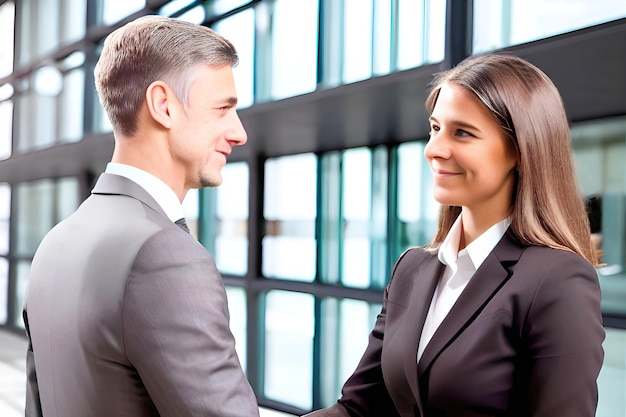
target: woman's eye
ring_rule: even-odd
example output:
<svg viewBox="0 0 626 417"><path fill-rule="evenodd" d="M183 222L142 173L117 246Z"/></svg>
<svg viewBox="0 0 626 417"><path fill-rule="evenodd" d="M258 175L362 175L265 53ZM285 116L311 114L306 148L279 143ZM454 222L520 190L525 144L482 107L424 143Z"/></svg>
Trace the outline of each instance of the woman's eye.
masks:
<svg viewBox="0 0 626 417"><path fill-rule="evenodd" d="M473 136L468 132L460 129L456 131L457 136L467 137L468 136Z"/></svg>

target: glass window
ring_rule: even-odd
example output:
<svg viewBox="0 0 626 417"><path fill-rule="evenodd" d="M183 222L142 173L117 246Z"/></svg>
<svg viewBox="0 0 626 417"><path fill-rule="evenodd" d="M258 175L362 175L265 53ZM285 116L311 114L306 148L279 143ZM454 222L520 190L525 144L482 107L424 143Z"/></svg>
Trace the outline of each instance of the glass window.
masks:
<svg viewBox="0 0 626 417"><path fill-rule="evenodd" d="M80 197L79 182L76 177L65 177L59 179L56 183L56 223L64 219L74 212L78 207L80 203Z"/></svg>
<svg viewBox="0 0 626 417"><path fill-rule="evenodd" d="M606 328L606 338L603 345L605 355L603 365L598 378L598 385L599 395L596 417L611 417L623 414L626 409L626 397L623 392L626 392L626 331L622 329L618 329Z"/></svg>
<svg viewBox="0 0 626 417"><path fill-rule="evenodd" d="M15 261L16 281L16 290L14 307L13 309L14 325L19 328L24 328L24 325L22 315L22 310L27 287L30 272L31 262L21 260L16 262Z"/></svg>
<svg viewBox="0 0 626 417"><path fill-rule="evenodd" d="M0 160L10 158L12 151L13 106L13 101L7 100L7 101L0 102Z"/></svg>
<svg viewBox="0 0 626 417"><path fill-rule="evenodd" d="M86 24L86 6L87 0L63 0L63 6L61 10L63 14L63 23L61 26L61 39L64 44L68 44L78 40L85 36Z"/></svg>
<svg viewBox="0 0 626 417"><path fill-rule="evenodd" d="M317 85L318 23L318 0L300 0L296 2L292 0L277 0L274 4L272 20L272 38L271 93L272 99L279 99L309 92L314 91Z"/></svg>
<svg viewBox="0 0 626 417"><path fill-rule="evenodd" d="M438 0L398 0L398 40L396 69L401 70L416 67L425 63L430 63L442 61L444 56L445 38L445 12L446 2Z"/></svg>
<svg viewBox="0 0 626 417"><path fill-rule="evenodd" d="M244 289L235 287L226 287L226 291L227 295L230 318L230 329L235 339L236 347L236 351L243 369L246 370L246 343L247 339L246 334L246 314L247 310L246 305L246 294Z"/></svg>
<svg viewBox="0 0 626 417"><path fill-rule="evenodd" d="M312 295L277 290L268 292L265 296L265 316L264 381L264 395L270 399L283 402L306 410L312 408L312 368L314 324L313 307L314 300Z"/></svg>
<svg viewBox="0 0 626 417"><path fill-rule="evenodd" d="M392 69L391 65L392 63L391 59L392 53L391 49L392 41L395 37L392 38L392 0L374 0L373 23L373 73L376 75L381 75L389 73Z"/></svg>
<svg viewBox="0 0 626 417"><path fill-rule="evenodd" d="M241 6L249 2L249 0L215 0L211 2L212 14L217 15L224 13Z"/></svg>
<svg viewBox="0 0 626 417"><path fill-rule="evenodd" d="M376 318L382 307L382 304L370 304L363 301L346 299L324 298L321 305L321 350L320 383L322 407L327 407L333 404L340 397L342 385L354 371L366 348L369 334L373 328Z"/></svg>
<svg viewBox="0 0 626 417"><path fill-rule="evenodd" d="M314 154L303 154L269 159L265 163L264 203L265 235L262 240L262 273L267 277L305 281L313 281L316 270L316 256L315 223L317 198L316 194L317 168L317 160Z"/></svg>
<svg viewBox="0 0 626 417"><path fill-rule="evenodd" d="M83 107L85 78L83 68L79 68L66 73L64 77L64 87L59 98L60 123L59 130L59 137L61 142L74 142L80 140L83 135Z"/></svg>
<svg viewBox="0 0 626 417"><path fill-rule="evenodd" d="M372 74L372 63L373 7L372 0L345 0L344 5L344 27L343 68L342 79L344 83L348 83L370 78Z"/></svg>
<svg viewBox="0 0 626 417"><path fill-rule="evenodd" d="M474 34L473 49L474 53L478 53L535 40L617 19L626 16L626 2L617 2L612 0L474 0Z"/></svg>
<svg viewBox="0 0 626 417"><path fill-rule="evenodd" d="M8 276L9 264L7 259L3 257L0 257L0 324L7 324L8 302Z"/></svg>
<svg viewBox="0 0 626 417"><path fill-rule="evenodd" d="M603 314L626 317L626 305L624 298L626 286L626 118L573 124L571 135L579 184L584 194L588 199L592 231L597 239L599 248L603 251L603 261L606 265L598 269L603 293L602 304Z"/></svg>
<svg viewBox="0 0 626 417"><path fill-rule="evenodd" d="M16 240L14 248L17 256L33 256L41 240L54 224L54 194L55 190L53 180L45 179L39 181L28 183L22 183L15 186L15 190L14 197L16 198L14 215L16 231L14 235Z"/></svg>
<svg viewBox="0 0 626 417"><path fill-rule="evenodd" d="M223 181L222 185L216 188L216 204L216 230L214 254L218 268L221 272L241 276L246 275L248 268L248 237L247 230L248 226L249 188L249 169L247 163L240 162L227 164L222 171Z"/></svg>
<svg viewBox="0 0 626 417"><path fill-rule="evenodd" d="M255 14L254 9L250 8L225 19L221 20L214 25L213 29L231 41L237 50L239 57L239 63L233 70L238 98L238 108L248 107L252 105L254 101L254 71L255 27Z"/></svg>
<svg viewBox="0 0 626 417"><path fill-rule="evenodd" d="M9 184L5 183L0 183L0 255L7 255L9 251L10 225L11 201L11 188Z"/></svg>
<svg viewBox="0 0 626 417"><path fill-rule="evenodd" d="M433 198L432 189L432 177L430 168L422 153L427 142L411 142L400 145L397 149L398 170L397 187L397 218L396 227L397 245L394 249L394 258L399 257L401 253L412 246L420 246L429 243L432 239L436 230L439 211L439 203Z"/></svg>
<svg viewBox="0 0 626 417"><path fill-rule="evenodd" d="M111 25L118 22L129 15L142 9L145 7L145 0L100 0L99 5L101 14L99 20L105 25Z"/></svg>
<svg viewBox="0 0 626 417"><path fill-rule="evenodd" d="M4 40L0 44L0 78L7 76L13 72L14 44L14 29L15 7L13 2L6 2L0 6L0 39Z"/></svg>

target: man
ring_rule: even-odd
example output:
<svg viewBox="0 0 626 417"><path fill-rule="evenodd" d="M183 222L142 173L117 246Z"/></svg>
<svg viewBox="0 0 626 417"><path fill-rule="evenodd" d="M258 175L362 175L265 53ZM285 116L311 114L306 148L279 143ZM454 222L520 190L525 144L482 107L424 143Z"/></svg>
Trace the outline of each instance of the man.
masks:
<svg viewBox="0 0 626 417"><path fill-rule="evenodd" d="M232 148L244 144L248 138L235 110L237 101L232 70L238 59L234 45L208 28L168 18L150 16L133 21L112 33L107 39L95 71L96 90L113 126L115 144L113 156L89 197L69 218L59 224L44 238L34 258L24 308L24 319L29 339L27 358L28 383L25 415L53 417L173 416L258 417L256 398L240 366L229 324L226 295L221 278L209 253L177 221L183 218L181 203L188 189L221 185L220 173Z"/></svg>

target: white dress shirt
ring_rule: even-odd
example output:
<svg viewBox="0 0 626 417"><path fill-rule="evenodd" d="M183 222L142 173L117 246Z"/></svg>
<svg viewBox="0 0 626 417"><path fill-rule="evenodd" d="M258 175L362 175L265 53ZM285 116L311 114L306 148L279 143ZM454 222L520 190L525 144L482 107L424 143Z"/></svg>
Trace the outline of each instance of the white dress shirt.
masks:
<svg viewBox="0 0 626 417"><path fill-rule="evenodd" d="M147 191L161 207L169 218L174 222L184 217L184 214L181 203L176 194L167 184L155 176L136 167L124 164L116 163L107 163L105 172L108 173L122 176L136 183Z"/></svg>
<svg viewBox="0 0 626 417"><path fill-rule="evenodd" d="M463 230L461 215L456 220L439 249L438 256L440 261L446 266L433 296L421 336L417 356L418 362L421 357L432 336L461 294L476 271L503 236L510 224L510 218L507 218L492 226L459 252L460 237Z"/></svg>

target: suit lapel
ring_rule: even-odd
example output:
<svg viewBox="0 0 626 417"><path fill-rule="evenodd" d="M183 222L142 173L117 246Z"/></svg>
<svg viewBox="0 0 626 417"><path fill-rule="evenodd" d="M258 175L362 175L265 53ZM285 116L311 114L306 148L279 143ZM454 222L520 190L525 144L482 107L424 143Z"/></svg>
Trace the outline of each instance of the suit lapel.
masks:
<svg viewBox="0 0 626 417"><path fill-rule="evenodd" d="M434 254L426 259L415 272L414 283L411 296L411 300L406 313L407 317L414 317L415 328L407 331L407 345L403 368L413 396L416 400L421 413L422 411L420 391L418 384L417 361L417 354L420 337L422 332L425 320L435 288L443 270L444 265L440 263L436 254Z"/></svg>
<svg viewBox="0 0 626 417"><path fill-rule="evenodd" d="M513 274L509 267L518 261L524 247L509 228L501 240L483 262L435 333L425 349L419 362L417 371L420 376L424 374L442 350L446 348L478 315L484 307Z"/></svg>

